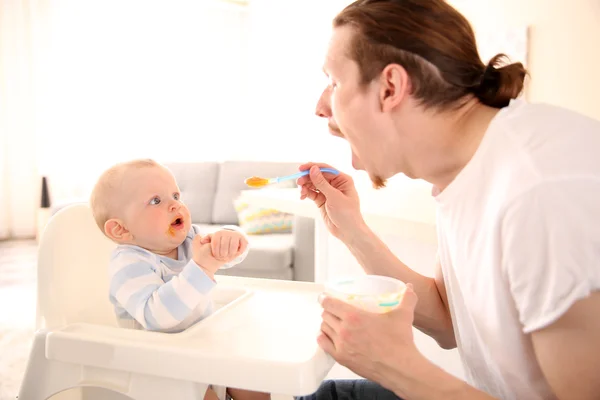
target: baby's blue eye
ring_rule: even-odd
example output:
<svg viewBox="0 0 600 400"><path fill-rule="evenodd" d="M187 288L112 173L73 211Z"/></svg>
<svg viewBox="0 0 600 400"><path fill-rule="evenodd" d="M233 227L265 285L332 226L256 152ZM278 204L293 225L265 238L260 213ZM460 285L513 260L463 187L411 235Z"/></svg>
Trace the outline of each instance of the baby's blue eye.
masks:
<svg viewBox="0 0 600 400"><path fill-rule="evenodd" d="M180 195L179 193L175 193L174 192L173 197L175 200L179 200L180 199Z"/></svg>
<svg viewBox="0 0 600 400"><path fill-rule="evenodd" d="M153 205L157 205L160 204L161 201L159 197L155 197L151 199L149 204Z"/></svg>

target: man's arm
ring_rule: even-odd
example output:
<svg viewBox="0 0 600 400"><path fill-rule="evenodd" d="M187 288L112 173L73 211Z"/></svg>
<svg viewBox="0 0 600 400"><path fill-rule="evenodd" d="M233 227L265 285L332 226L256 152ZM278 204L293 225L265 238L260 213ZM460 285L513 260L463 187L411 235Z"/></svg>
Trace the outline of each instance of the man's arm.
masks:
<svg viewBox="0 0 600 400"><path fill-rule="evenodd" d="M414 326L421 331L435 339L442 348L449 349L456 347L456 343L449 311L447 305L447 298L440 266L439 259L436 263L436 279L419 274L403 263L394 255L383 241L369 228L365 226L360 235L356 235L357 239L346 245L353 255L367 273L394 277L406 283L411 283L419 299L415 312Z"/></svg>
<svg viewBox="0 0 600 400"><path fill-rule="evenodd" d="M595 177L584 177L574 179L559 179L542 183L532 188L514 201L507 209L502 224L503 267L524 333L531 336L537 362L549 385L559 399L599 399L600 392L600 275L598 254L600 250L600 226L596 221L600 220L600 182Z"/></svg>
<svg viewBox="0 0 600 400"><path fill-rule="evenodd" d="M587 298L578 301L553 324L532 333L532 340L537 359L549 385L559 400L589 400L598 399L600 391L600 380L598 379L600 368L600 292L596 292ZM397 394L408 398L433 400L437 399L450 400L454 399L469 400L490 400L492 397L470 386L466 383L449 374L421 356L408 369L413 378L406 379L407 371L398 372L388 368L382 382Z"/></svg>
<svg viewBox="0 0 600 400"><path fill-rule="evenodd" d="M599 399L600 393L600 292L596 292L586 298L578 301L554 323L545 328L532 332L532 340L537 359L544 374L550 386L560 400L584 400Z"/></svg>

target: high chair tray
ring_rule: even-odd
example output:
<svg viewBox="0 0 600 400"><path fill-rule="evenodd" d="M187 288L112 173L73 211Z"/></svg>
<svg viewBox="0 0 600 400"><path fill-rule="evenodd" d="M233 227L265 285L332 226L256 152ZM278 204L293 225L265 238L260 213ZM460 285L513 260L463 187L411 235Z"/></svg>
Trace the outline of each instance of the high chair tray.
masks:
<svg viewBox="0 0 600 400"><path fill-rule="evenodd" d="M217 310L209 317L183 332L172 334L142 331L88 324L71 324L48 334L46 345L46 358L91 366L181 379L224 386L289 395L300 395L314 392L334 364L334 360L321 350L316 341L321 321L321 308L316 299L323 289L322 285L300 282L219 276L213 295Z"/></svg>

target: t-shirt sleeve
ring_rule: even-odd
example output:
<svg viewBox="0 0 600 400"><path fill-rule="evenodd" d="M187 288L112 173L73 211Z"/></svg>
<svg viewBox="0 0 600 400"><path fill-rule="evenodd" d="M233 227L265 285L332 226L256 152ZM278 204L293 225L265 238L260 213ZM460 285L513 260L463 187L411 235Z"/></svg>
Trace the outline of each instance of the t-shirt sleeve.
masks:
<svg viewBox="0 0 600 400"><path fill-rule="evenodd" d="M533 188L518 198L507 208L501 225L502 264L518 313L525 334L545 327L556 321L577 301L600 289L600 181L591 179L572 179L545 183Z"/></svg>

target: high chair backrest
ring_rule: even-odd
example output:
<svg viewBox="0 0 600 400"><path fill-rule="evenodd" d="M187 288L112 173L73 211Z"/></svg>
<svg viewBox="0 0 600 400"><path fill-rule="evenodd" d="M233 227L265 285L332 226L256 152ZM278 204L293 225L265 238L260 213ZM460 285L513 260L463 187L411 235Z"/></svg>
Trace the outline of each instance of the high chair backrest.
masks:
<svg viewBox="0 0 600 400"><path fill-rule="evenodd" d="M86 204L75 204L63 208L50 219L41 237L38 255L38 272L36 329L47 328L51 329L71 323L80 322L116 326L116 321L112 305L109 300L108 284L108 268L111 251L117 246L104 236L94 221L90 207Z"/></svg>

